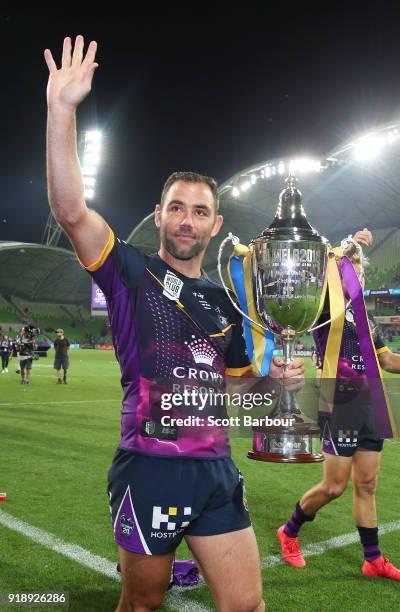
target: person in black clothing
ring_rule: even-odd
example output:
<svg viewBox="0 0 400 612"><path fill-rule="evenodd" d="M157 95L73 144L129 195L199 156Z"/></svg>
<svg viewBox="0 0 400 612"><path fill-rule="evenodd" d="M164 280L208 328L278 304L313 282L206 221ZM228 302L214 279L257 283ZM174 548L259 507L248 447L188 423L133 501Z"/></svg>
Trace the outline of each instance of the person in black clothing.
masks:
<svg viewBox="0 0 400 612"><path fill-rule="evenodd" d="M32 370L32 365L34 357L34 353L36 346L35 336L40 331L31 325L26 325L21 328L20 332L16 339L16 347L18 351L20 368L19 371L21 378L21 384L30 385Z"/></svg>
<svg viewBox="0 0 400 612"><path fill-rule="evenodd" d="M0 352L2 363L2 373L8 373L8 369L9 359L12 352L14 343L9 337L8 335L5 335L1 338L0 336Z"/></svg>
<svg viewBox="0 0 400 612"><path fill-rule="evenodd" d="M57 337L54 341L55 356L54 363L54 369L56 370L57 378L57 384L67 384L67 374L69 366L69 362L68 351L70 347L70 344L68 340L64 335L64 331L61 329L56 329ZM63 369L63 380L61 380L61 369Z"/></svg>

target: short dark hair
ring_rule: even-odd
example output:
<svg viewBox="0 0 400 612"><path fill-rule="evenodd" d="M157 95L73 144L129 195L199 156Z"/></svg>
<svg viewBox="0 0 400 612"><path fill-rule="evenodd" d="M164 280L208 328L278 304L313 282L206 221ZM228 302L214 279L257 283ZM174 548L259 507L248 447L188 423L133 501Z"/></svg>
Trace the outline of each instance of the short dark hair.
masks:
<svg viewBox="0 0 400 612"><path fill-rule="evenodd" d="M163 205L166 194L170 188L175 182L182 181L188 183L205 183L210 189L214 199L215 207L215 211L218 212L219 206L219 198L217 181L214 178L194 172L188 171L173 172L167 179L163 187L161 198L161 206Z"/></svg>

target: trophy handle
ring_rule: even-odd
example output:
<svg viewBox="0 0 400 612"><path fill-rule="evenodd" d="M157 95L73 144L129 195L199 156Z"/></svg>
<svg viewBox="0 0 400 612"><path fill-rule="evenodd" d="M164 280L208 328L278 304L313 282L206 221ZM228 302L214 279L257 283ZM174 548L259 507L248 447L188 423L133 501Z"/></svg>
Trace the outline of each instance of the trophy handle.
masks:
<svg viewBox="0 0 400 612"><path fill-rule="evenodd" d="M236 302L232 298L223 278L221 262L222 258L222 254L225 247L226 243L230 241L234 247L240 244L240 238L229 232L228 236L221 242L218 253L217 269L221 283L229 300L233 306L239 313L253 324L265 331L269 331L269 329L265 326L256 321L243 312ZM361 279L364 275L363 252L361 245L354 240L350 234L349 236L341 241L341 246L344 255L350 257L357 251L360 258L360 273ZM331 323L331 318L318 325L311 328L307 331L311 332ZM291 362L290 360L285 364L285 341L283 341L284 349L284 370L286 364L286 369ZM288 357L291 352L288 345L287 348L286 346Z"/></svg>
<svg viewBox="0 0 400 612"><path fill-rule="evenodd" d="M363 250L360 244L356 241L354 239L351 234L342 240L340 245L344 256L350 258L357 252L360 259L360 280L362 280L364 276L365 271L364 266L364 257ZM320 324L309 329L308 331L311 332L331 323L331 317L329 319ZM345 308L350 304L351 300L349 299L346 304Z"/></svg>
<svg viewBox="0 0 400 612"><path fill-rule="evenodd" d="M218 257L217 268L220 280L228 298L233 306L241 315L252 323L260 328L265 331L269 331L267 327L254 320L243 312L236 302L232 298L223 278L222 271L221 261L222 257L222 253L226 243L230 241L234 247L240 244L240 239L236 236L229 232L228 236L221 242L218 253Z"/></svg>

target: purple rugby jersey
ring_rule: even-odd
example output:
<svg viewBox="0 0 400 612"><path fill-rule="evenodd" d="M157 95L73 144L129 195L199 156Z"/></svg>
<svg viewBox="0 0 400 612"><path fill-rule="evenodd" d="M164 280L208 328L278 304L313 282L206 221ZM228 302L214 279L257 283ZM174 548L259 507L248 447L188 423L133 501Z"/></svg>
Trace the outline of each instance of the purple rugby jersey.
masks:
<svg viewBox="0 0 400 612"><path fill-rule="evenodd" d="M338 362L337 379L356 379L359 381L366 380L365 369L361 352L357 331L354 322L354 314L351 305L346 308L346 315L343 330L343 334ZM313 332L318 354L323 364L329 330L329 324ZM388 350L372 321L370 322L375 349L378 355ZM323 320L322 316L318 323Z"/></svg>
<svg viewBox="0 0 400 612"><path fill-rule="evenodd" d="M390 423L387 413L387 407L384 396L381 392L380 381L370 378L367 374L367 369L363 359L357 328L354 322L354 313L351 305L346 308L346 312L338 361L337 374L335 379L321 381L323 392L332 402L332 409L319 412L324 447L324 451L334 455L338 454L336 443L332 438L338 438L337 444L342 448L356 448L359 440L365 438L377 440L392 436ZM317 349L323 362L325 354L329 332L329 325L313 331ZM378 355L388 350L372 321L369 322L375 350ZM322 322L327 313L324 313L318 322ZM328 415L328 420L324 420Z"/></svg>
<svg viewBox="0 0 400 612"><path fill-rule="evenodd" d="M14 343L13 340L9 339L8 340L2 339L0 342L0 352L2 352L6 354L11 354L13 350Z"/></svg>
<svg viewBox="0 0 400 612"><path fill-rule="evenodd" d="M123 392L120 447L141 453L161 456L216 458L230 456L230 449L227 428L209 423L208 416L225 416L225 406L217 408L207 405L200 411L198 405L173 406L169 411L161 409L161 394L167 391L183 395L185 389L201 388L205 394L223 393L225 388L224 375L239 376L251 369L243 338L241 318L230 303L223 288L206 276L196 279L184 276L163 262L157 255L147 256L118 238L111 231L109 241L98 261L87 268L106 296L115 352L120 366ZM167 274L172 282L172 291L190 292L190 298L194 303L185 313L174 300L166 296L160 278L153 274L153 264L163 272L161 279ZM174 418L198 417L203 420L198 426L192 424L169 428L160 425L163 416ZM210 317L218 321L219 329L210 331Z"/></svg>

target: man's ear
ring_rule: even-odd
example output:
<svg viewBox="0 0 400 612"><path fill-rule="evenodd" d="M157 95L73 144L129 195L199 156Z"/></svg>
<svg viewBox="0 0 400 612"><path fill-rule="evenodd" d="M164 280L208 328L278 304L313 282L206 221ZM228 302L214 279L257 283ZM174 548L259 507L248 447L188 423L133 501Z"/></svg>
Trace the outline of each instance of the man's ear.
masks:
<svg viewBox="0 0 400 612"><path fill-rule="evenodd" d="M223 216L221 215L216 215L216 217L213 229L211 233L211 237L215 237L219 232L223 223Z"/></svg>
<svg viewBox="0 0 400 612"><path fill-rule="evenodd" d="M155 212L154 221L157 228L159 229L161 224L161 204L156 204L155 208Z"/></svg>

